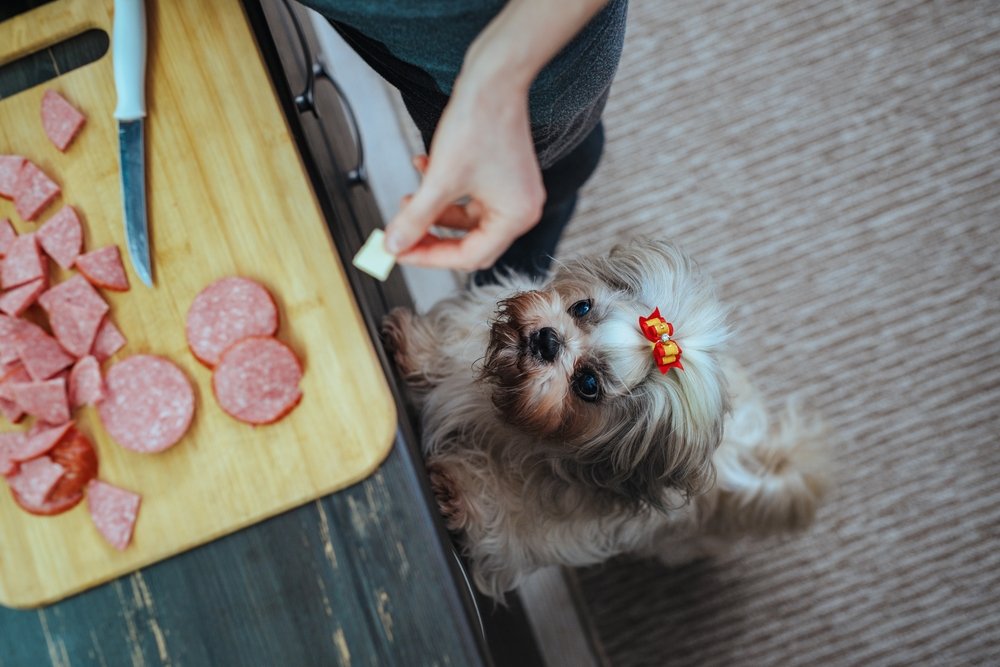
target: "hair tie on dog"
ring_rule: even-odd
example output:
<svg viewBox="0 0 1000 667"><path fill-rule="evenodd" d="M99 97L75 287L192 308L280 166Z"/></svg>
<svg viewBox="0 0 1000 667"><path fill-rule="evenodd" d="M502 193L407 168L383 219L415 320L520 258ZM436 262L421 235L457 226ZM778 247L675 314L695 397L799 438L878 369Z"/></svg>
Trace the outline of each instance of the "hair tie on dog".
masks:
<svg viewBox="0 0 1000 667"><path fill-rule="evenodd" d="M680 360L681 350L677 343L671 339L674 331L673 325L663 319L657 307L648 317L639 317L639 327L645 337L654 344L652 350L655 362L661 373L666 374L671 367L684 370Z"/></svg>

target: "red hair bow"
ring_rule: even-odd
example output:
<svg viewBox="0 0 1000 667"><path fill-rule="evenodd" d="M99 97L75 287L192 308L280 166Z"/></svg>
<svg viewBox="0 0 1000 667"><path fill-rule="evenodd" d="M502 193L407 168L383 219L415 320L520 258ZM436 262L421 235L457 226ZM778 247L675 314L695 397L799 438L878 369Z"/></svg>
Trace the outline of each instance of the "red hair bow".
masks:
<svg viewBox="0 0 1000 667"><path fill-rule="evenodd" d="M671 367L684 370L680 360L681 350L677 343L671 339L674 331L673 325L663 319L657 307L648 317L639 317L639 327L645 337L653 343L652 352L658 368L665 375Z"/></svg>

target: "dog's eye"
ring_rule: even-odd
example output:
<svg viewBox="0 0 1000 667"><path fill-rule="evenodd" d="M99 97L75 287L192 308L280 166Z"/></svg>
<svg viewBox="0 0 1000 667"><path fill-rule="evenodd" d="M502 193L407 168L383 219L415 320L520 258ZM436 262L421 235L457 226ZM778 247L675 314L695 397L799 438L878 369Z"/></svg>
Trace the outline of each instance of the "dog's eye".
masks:
<svg viewBox="0 0 1000 667"><path fill-rule="evenodd" d="M575 318L581 318L591 311L592 303L590 299L585 300L582 300L575 303L569 308L569 314Z"/></svg>
<svg viewBox="0 0 1000 667"><path fill-rule="evenodd" d="M596 401L600 394L600 383L595 373L587 368L577 372L573 381L573 388L576 394L584 400L591 402Z"/></svg>

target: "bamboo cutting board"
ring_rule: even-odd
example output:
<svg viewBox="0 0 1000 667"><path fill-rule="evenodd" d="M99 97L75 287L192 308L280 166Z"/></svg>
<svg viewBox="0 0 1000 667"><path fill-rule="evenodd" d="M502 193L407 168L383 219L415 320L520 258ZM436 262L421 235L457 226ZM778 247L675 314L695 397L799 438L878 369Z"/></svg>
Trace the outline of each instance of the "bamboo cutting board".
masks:
<svg viewBox="0 0 1000 667"><path fill-rule="evenodd" d="M369 475L389 452L397 421L391 396L238 0L146 0L149 41L147 80L147 188L156 288L145 288L128 266L132 290L121 294L104 291L113 318L130 342L111 362L136 353L159 353L181 366L195 387L197 406L193 426L178 446L150 456L126 451L109 439L91 406L77 411L78 426L94 441L100 461L99 478L144 495L132 545L121 554L105 543L93 527L84 502L59 517L35 517L20 510L5 489L0 489L0 603L24 608L55 601L344 487ZM126 257L120 195L111 52L97 61L0 102L0 153L22 154L37 163L62 186L62 195L34 224L21 221L10 201L0 199L0 217L10 217L19 232L34 230L65 203L76 207L84 221L86 249L117 243ZM275 295L282 320L278 336L298 353L305 367L302 403L278 424L255 428L232 420L220 410L211 393L210 373L187 351L183 319L194 296L211 281L233 273L260 280ZM0 65L91 28L111 33L113 0L58 0L0 24ZM64 155L46 139L40 123L40 100L46 87L59 91L88 116L87 124ZM53 265L53 283L68 276Z"/></svg>

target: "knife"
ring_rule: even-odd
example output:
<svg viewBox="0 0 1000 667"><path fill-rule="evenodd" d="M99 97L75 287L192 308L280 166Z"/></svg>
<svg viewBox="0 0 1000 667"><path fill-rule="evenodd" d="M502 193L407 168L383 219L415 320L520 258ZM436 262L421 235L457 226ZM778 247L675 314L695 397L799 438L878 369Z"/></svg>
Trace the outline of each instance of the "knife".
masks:
<svg viewBox="0 0 1000 667"><path fill-rule="evenodd" d="M127 248L135 272L146 285L152 287L152 269L149 246L146 200L144 130L145 105L146 25L144 0L115 0L112 33L112 54L117 103L114 115L118 122L120 169Z"/></svg>

